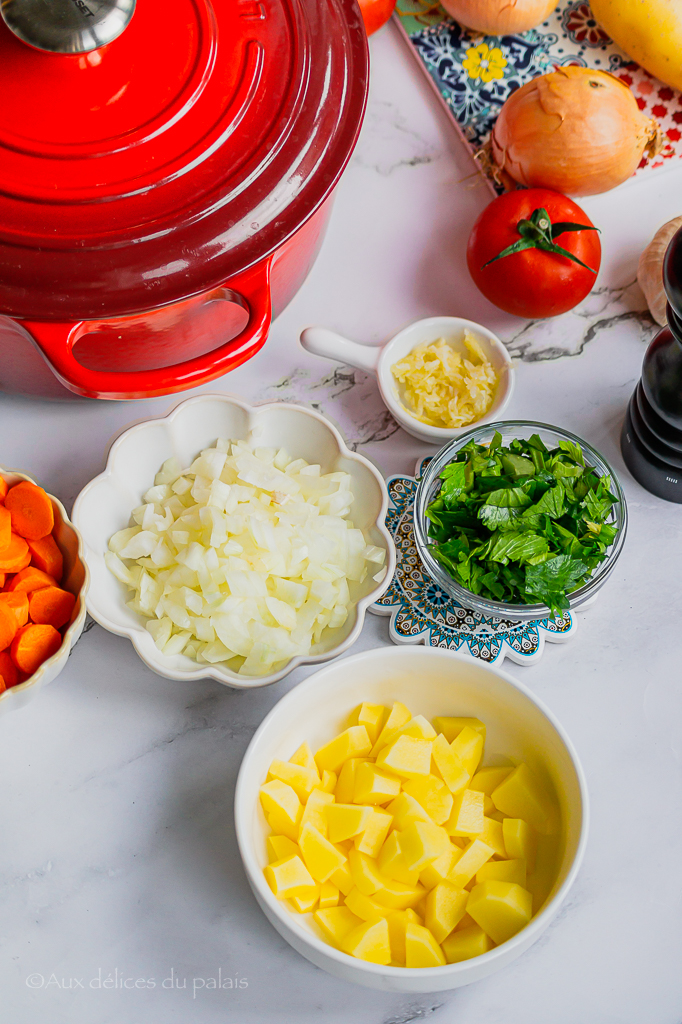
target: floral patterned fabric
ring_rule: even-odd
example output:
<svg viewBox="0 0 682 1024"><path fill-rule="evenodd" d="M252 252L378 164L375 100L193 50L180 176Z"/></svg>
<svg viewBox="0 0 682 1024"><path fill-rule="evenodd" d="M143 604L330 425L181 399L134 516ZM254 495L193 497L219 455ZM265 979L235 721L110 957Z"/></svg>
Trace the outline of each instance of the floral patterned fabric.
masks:
<svg viewBox="0 0 682 1024"><path fill-rule="evenodd" d="M653 159L643 158L636 175L669 165L671 160L682 155L682 97L678 91L663 84L630 59L610 39L597 23L586 0L562 0L547 21L537 28L523 34L497 37L476 35L461 27L439 5L428 0L398 0L395 17L447 107L466 143L475 153L486 140L502 105L511 93L535 77L563 65L580 65L610 72L631 88L641 110L661 123L664 143L662 151Z"/></svg>

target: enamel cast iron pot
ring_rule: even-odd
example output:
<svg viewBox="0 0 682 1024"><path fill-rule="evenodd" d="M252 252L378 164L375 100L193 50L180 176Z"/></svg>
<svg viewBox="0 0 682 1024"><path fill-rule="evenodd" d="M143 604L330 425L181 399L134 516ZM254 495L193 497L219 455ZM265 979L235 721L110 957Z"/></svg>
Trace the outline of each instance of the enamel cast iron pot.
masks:
<svg viewBox="0 0 682 1024"><path fill-rule="evenodd" d="M330 197L354 147L364 112L368 78L367 38L355 0L136 0L2 0L0 35L0 241L0 390L58 397L74 394L105 399L136 399L182 391L218 377L253 356L266 341L270 322L297 292L315 258L330 211Z"/></svg>

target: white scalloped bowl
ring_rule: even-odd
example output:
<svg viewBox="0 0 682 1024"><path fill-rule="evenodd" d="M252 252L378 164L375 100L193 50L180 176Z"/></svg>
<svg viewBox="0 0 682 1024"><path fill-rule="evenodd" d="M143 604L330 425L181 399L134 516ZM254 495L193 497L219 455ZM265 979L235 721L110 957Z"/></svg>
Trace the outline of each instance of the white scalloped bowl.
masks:
<svg viewBox="0 0 682 1024"><path fill-rule="evenodd" d="M0 693L0 715L22 708L35 698L44 686L53 681L63 670L73 647L82 634L86 616L85 596L89 586L89 572L85 562L82 539L78 531L71 522L62 503L54 495L48 494L54 511L54 538L63 555L64 569L61 586L73 594L76 598L70 621L63 637L63 641L58 651L40 665L36 672L23 682ZM22 481L37 483L33 478L21 472L0 466L0 473L11 486Z"/></svg>
<svg viewBox="0 0 682 1024"><path fill-rule="evenodd" d="M384 523L388 497L382 476L368 460L347 448L339 432L322 415L300 406L284 403L250 406L232 395L207 394L184 401L165 417L141 422L124 431L111 445L105 471L90 482L77 497L72 516L83 537L92 580L87 605L90 615L107 630L130 639L143 662L159 675L176 680L211 678L230 687L248 688L266 685L281 679L300 664L325 662L348 649L360 635L366 609L387 589L395 568L395 548ZM386 575L379 585L369 576L362 584L351 584L353 606L344 626L327 631L313 654L293 658L278 671L265 676L251 677L240 675L221 665L202 665L184 655L167 656L158 650L141 617L126 606L127 590L107 569L104 559L110 536L129 525L131 511L141 504L144 492L150 487L163 461L174 456L184 468L190 465L201 449L208 447L218 438L254 440L263 446L284 447L291 456L321 465L322 472L344 471L351 475L354 499L350 514L354 526L362 530L368 542L386 550Z"/></svg>

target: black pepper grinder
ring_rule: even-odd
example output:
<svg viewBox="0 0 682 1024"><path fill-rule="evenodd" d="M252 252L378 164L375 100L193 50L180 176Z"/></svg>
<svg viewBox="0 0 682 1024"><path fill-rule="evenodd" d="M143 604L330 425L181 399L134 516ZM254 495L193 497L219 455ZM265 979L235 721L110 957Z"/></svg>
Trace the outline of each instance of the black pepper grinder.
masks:
<svg viewBox="0 0 682 1024"><path fill-rule="evenodd" d="M641 378L629 402L621 437L621 450L627 467L638 482L652 493L669 501L682 503L682 228L671 239L664 259L663 279L667 302L667 325L656 335L645 354Z"/></svg>

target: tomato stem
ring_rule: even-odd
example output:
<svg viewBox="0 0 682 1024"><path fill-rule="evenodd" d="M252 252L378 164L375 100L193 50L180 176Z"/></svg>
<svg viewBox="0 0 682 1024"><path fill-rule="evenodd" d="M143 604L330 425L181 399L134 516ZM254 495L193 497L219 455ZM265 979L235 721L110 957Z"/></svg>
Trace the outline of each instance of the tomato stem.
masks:
<svg viewBox="0 0 682 1024"><path fill-rule="evenodd" d="M483 265L482 269L499 260L515 253L531 248L538 248L570 259L594 274L598 273L572 253L555 242L556 237L567 231L600 230L592 225L583 225L571 222L559 222L552 224L548 212L543 208L535 209L529 219L521 219L517 225L517 231L522 236L520 240L507 247Z"/></svg>

